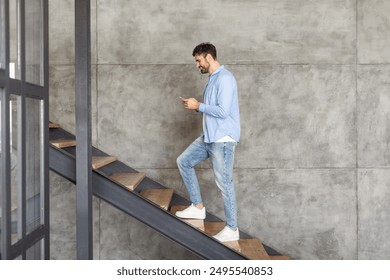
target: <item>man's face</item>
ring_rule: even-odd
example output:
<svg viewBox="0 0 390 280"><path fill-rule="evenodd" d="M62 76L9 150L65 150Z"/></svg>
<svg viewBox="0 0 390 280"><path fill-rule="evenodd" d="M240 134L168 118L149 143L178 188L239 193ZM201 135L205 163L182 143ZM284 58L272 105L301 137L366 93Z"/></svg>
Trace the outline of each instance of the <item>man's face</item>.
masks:
<svg viewBox="0 0 390 280"><path fill-rule="evenodd" d="M200 71L202 74L206 74L209 73L210 64L208 60L208 55L205 55L201 54L199 55L195 55L195 58L196 66Z"/></svg>

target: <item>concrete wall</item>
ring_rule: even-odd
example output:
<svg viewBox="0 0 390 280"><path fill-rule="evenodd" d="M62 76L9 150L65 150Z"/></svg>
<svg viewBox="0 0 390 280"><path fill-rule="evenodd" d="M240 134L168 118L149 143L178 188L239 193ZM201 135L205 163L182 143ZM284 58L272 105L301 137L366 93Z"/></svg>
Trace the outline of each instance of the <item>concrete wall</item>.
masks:
<svg viewBox="0 0 390 280"><path fill-rule="evenodd" d="M243 137L236 151L235 176L239 208L239 225L241 229L259 238L266 244L295 259L388 259L390 255L390 210L387 206L390 198L390 87L388 80L390 73L390 53L387 47L390 43L390 2L383 0L296 0L162 1L94 0L92 4L93 119L93 143L101 149L118 157L129 165L182 194L187 196L176 166L176 158L200 132L201 125L199 116L182 108L178 96L200 98L207 77L196 72L191 54L193 47L202 41L210 41L218 47L220 62L233 72L238 82ZM95 199L95 257L103 259L122 259L196 258L182 248L103 202ZM51 80L50 119L74 132L74 17L72 0L51 0L50 5L50 76ZM52 258L75 258L74 188L54 174L52 180ZM205 202L210 211L224 218L221 198L214 183L209 161L197 169Z"/></svg>

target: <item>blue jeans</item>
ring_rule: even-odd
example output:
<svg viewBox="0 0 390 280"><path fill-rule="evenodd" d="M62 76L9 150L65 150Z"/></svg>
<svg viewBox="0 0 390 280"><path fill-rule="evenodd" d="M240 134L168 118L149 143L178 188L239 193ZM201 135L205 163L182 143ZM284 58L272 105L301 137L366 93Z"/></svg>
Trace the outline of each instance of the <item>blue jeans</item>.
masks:
<svg viewBox="0 0 390 280"><path fill-rule="evenodd" d="M222 193L227 226L233 229L237 228L237 207L236 198L233 181L233 171L234 155L236 144L235 142L207 143L204 143L203 136L201 136L194 141L177 159L178 167L193 204L203 204L200 192L199 184L196 175L194 167L202 161L209 159L210 157L215 178L215 182Z"/></svg>

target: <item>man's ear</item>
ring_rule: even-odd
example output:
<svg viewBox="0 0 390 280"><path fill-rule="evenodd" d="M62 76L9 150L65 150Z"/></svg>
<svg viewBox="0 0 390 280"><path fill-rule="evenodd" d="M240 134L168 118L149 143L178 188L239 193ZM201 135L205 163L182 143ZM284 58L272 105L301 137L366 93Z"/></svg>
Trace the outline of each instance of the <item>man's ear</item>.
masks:
<svg viewBox="0 0 390 280"><path fill-rule="evenodd" d="M207 54L205 58L208 63L209 63L214 60L211 54Z"/></svg>

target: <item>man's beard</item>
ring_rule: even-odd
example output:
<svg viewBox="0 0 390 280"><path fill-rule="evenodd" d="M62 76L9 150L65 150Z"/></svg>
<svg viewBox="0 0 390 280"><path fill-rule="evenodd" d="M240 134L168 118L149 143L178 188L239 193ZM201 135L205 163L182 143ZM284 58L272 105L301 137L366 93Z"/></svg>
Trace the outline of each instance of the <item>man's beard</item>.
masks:
<svg viewBox="0 0 390 280"><path fill-rule="evenodd" d="M208 66L202 67L199 68L201 73L204 74L208 74L209 73L209 69L210 65L206 65Z"/></svg>
<svg viewBox="0 0 390 280"><path fill-rule="evenodd" d="M204 68L200 68L200 72L203 74L207 74L208 73L208 69Z"/></svg>

